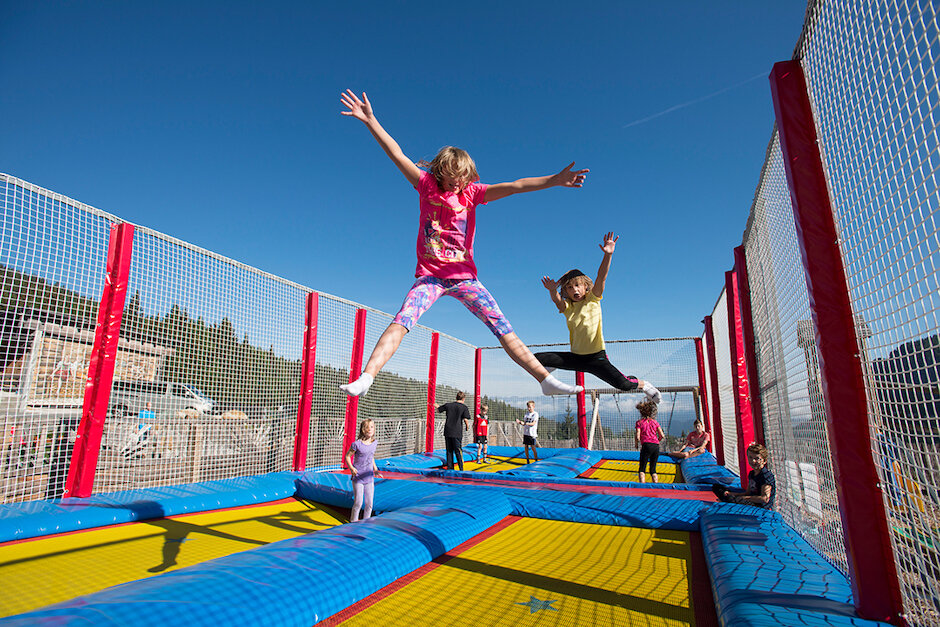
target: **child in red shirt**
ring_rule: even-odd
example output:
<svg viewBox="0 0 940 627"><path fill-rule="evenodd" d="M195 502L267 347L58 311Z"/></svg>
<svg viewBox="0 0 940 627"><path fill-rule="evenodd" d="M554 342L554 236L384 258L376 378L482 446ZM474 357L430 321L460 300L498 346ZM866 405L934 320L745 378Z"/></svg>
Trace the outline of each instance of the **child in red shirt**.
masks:
<svg viewBox="0 0 940 627"><path fill-rule="evenodd" d="M481 463L489 463L487 456L488 426L488 415L487 417L488 407L486 404L481 404L481 412L476 419L474 441L477 445L477 460Z"/></svg>

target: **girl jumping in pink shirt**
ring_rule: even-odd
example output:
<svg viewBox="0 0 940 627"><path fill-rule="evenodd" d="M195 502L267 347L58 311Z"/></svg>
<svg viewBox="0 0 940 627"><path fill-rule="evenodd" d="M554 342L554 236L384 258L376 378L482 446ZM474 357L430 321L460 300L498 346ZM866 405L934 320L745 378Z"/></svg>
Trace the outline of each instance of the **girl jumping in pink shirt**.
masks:
<svg viewBox="0 0 940 627"><path fill-rule="evenodd" d="M556 175L520 179L513 182L490 185L480 184L474 162L465 151L449 146L443 147L431 163L413 163L378 122L366 94L360 98L349 89L340 97L347 110L341 113L362 121L389 157L419 194L420 214L416 251L417 257L416 280L396 317L379 339L361 376L355 381L339 387L350 396L359 396L368 390L378 373L397 350L404 336L432 304L442 295L449 295L458 299L491 330L510 357L540 382L543 395L580 393L582 387L565 384L557 380L538 362L525 344L518 338L493 297L477 278L477 270L473 258L473 242L477 206L518 193L534 191L556 186L581 187L588 169L572 171L573 162Z"/></svg>

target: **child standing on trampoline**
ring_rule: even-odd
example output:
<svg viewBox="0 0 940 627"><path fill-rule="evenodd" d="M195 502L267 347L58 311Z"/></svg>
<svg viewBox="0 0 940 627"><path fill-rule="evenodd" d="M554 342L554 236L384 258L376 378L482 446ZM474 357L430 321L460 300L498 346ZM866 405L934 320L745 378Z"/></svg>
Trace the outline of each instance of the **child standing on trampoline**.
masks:
<svg viewBox="0 0 940 627"><path fill-rule="evenodd" d="M648 462L653 483L658 483L657 465L660 448L660 443L665 437L665 433L655 417L657 410L656 404L650 398L638 403L636 407L642 417L636 423L636 443L640 449L640 454L638 475L640 483L645 483L645 473Z"/></svg>
<svg viewBox="0 0 940 627"><path fill-rule="evenodd" d="M375 439L375 427L373 419L364 419L360 426L358 438L350 446L346 455L346 462L351 471L354 499L349 522L358 522L361 508L364 520L371 517L373 504L374 486L374 479L378 474L378 469L374 459L377 443Z"/></svg>
<svg viewBox="0 0 940 627"><path fill-rule="evenodd" d="M579 269L573 269L564 274L557 282L547 276L543 276L542 281L558 311L565 316L568 328L571 351L541 352L535 354L535 358L550 372L555 369L570 370L591 373L617 389L625 391L641 390L656 403L660 402L661 394L652 384L632 376L624 376L607 358L602 328L602 316L600 302L603 296L606 281L616 243L619 238L609 231L599 246L604 254L594 282Z"/></svg>
<svg viewBox="0 0 940 627"><path fill-rule="evenodd" d="M340 98L348 110L341 112L363 122L385 152L419 194L420 208L416 279L398 314L379 339L362 374L356 381L339 387L350 396L359 396L368 390L380 370L397 350L404 336L432 304L442 295L449 295L458 299L491 330L510 357L540 383L543 394L571 394L581 391L580 386L571 386L558 381L537 361L528 348L516 335L493 297L477 278L477 270L473 258L473 244L477 206L515 194L556 187L581 187L588 170L571 171L574 162L555 175L520 179L513 182L490 185L479 184L474 162L465 151L449 146L442 148L432 162L416 164L406 157L398 144L379 123L365 93L360 98L349 89Z"/></svg>

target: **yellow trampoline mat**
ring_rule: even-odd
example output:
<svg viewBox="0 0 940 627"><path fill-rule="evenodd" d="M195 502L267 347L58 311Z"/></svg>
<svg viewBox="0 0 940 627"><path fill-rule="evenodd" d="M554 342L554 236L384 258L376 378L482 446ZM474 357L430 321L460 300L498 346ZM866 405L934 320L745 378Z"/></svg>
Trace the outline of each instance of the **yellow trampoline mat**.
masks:
<svg viewBox="0 0 940 627"><path fill-rule="evenodd" d="M594 469L589 478L604 481L613 481L634 482L639 481L638 471L639 467L639 461L615 460L604 460L600 466ZM657 466L658 483L682 483L681 472L676 464L659 462ZM648 483L652 481L650 470L648 465L645 478Z"/></svg>
<svg viewBox="0 0 940 627"><path fill-rule="evenodd" d="M465 461L465 470L469 471L484 472L494 472L508 470L518 469L526 465L526 461L524 456L520 458L516 457L504 457L489 455L487 460L491 463L483 464L476 462L469 462ZM534 456L529 459L534 463Z"/></svg>
<svg viewBox="0 0 940 627"><path fill-rule="evenodd" d="M689 583L691 556L688 532L639 529L523 518L477 544L342 623L346 625L444 625L456 622L467 625L695 625Z"/></svg>
<svg viewBox="0 0 940 627"><path fill-rule="evenodd" d="M120 525L7 544L0 546L0 580L3 590L0 596L0 617L21 613L129 581L136 580L344 523L347 519L313 505L292 499L246 507Z"/></svg>

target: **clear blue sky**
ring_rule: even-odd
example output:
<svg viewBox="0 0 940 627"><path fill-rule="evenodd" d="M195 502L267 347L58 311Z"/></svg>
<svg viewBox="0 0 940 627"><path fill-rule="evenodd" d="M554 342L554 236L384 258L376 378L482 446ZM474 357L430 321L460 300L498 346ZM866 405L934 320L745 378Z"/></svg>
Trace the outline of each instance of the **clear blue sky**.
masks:
<svg viewBox="0 0 940 627"><path fill-rule="evenodd" d="M466 148L474 158L484 183L553 173L572 161L591 170L584 189L554 189L508 198L480 208L475 249L479 273L525 342L567 341L566 329L538 279L576 267L595 274L602 234L611 230L621 235L605 294L605 336L611 339L700 335L702 315L710 313L741 238L774 122L767 76L774 62L790 59L806 12L803 2L353 2L41 2L6 0L0 25L0 170L120 216L307 286L394 313L413 280L418 204L416 194L359 122L341 115L341 90L367 91L380 121L412 159L430 158L446 143ZM478 345L494 345L496 339L456 301L444 298L421 323Z"/></svg>

